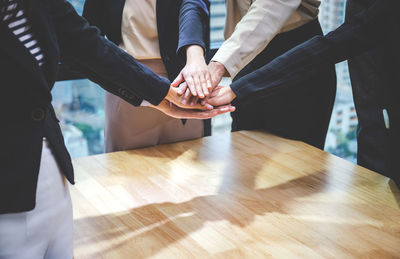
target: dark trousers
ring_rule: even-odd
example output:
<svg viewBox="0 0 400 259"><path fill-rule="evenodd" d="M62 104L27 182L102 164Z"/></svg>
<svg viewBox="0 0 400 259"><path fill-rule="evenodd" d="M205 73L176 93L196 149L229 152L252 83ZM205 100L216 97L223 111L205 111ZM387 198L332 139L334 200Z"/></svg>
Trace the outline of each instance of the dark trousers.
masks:
<svg viewBox="0 0 400 259"><path fill-rule="evenodd" d="M358 119L357 142L358 140L358 153L357 157L359 165L383 174L394 179L400 175L400 171L396 173L392 168L395 161L390 161L393 156L392 152L397 152L392 147L393 142L396 135L386 128L383 115L383 109L390 111L388 103L390 98L386 87L394 84L387 72L387 62L385 58L385 53L386 49L383 47L378 47L348 61L349 69L353 92L354 101L357 113ZM346 19L350 19L354 15L367 9L375 0L348 0L346 8ZM391 116L391 128L395 127L395 116Z"/></svg>
<svg viewBox="0 0 400 259"><path fill-rule="evenodd" d="M322 69L312 77L302 81L299 81L297 86L290 89L284 89L278 91L269 97L251 104L242 105L235 103L237 110L232 115L232 131L259 129L265 130L276 135L292 139L300 140L319 148L323 149L336 93L336 75L334 65ZM264 50L235 77L234 81L265 65L274 59L292 48L317 35L321 35L322 31L318 19L305 25L291 31L277 35Z"/></svg>

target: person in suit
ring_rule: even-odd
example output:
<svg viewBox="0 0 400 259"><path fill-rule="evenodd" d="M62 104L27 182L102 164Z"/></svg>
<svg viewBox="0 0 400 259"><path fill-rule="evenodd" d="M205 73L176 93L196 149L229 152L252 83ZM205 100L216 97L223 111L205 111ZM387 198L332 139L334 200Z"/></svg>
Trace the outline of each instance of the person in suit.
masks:
<svg viewBox="0 0 400 259"><path fill-rule="evenodd" d="M358 148L357 153L357 163L362 166L375 171L380 172L384 171L385 163L385 151L386 126L383 122L386 111L381 104L386 98L383 84L385 83L385 63L384 55L385 51L383 46L379 46L348 60L349 71L353 93L354 102L358 118L357 137ZM348 0L346 4L346 20L349 20L353 16L371 6L374 0Z"/></svg>
<svg viewBox="0 0 400 259"><path fill-rule="evenodd" d="M57 76L59 62L79 64L82 71L92 80L103 86L106 90L119 96L131 104L138 106L145 100L158 109L178 118L194 118L205 119L231 109L230 107L208 110L203 112L183 110L171 103L179 104L178 94L167 79L160 77L100 35L97 29L89 25L66 0L0 0L0 76L1 80L0 113L2 120L0 134L0 258L72 258L72 210L67 181L74 184L74 173L70 157L65 146L60 128L51 103L51 90Z"/></svg>
<svg viewBox="0 0 400 259"><path fill-rule="evenodd" d="M211 88L211 78L204 58L209 45L209 2L205 0L194 1L190 0L152 0L148 1L136 0L86 0L83 13L91 25L97 26L105 36L140 62L149 67L157 74L173 80L179 75L186 81L195 94L204 97L208 94L208 88ZM118 151L187 140L202 137L211 133L211 127L210 120L205 121L197 120L180 120L169 116L152 107L133 107L126 101L112 94L106 94L105 111L105 144L106 152Z"/></svg>
<svg viewBox="0 0 400 259"><path fill-rule="evenodd" d="M315 75L321 67L327 67L345 60L361 57L372 50L384 49L379 59L372 58L371 62L378 62L377 70L381 75L379 94L372 96L379 104L380 110L386 110L386 117L373 110L363 116L371 116L370 121L378 121L379 128L384 127L384 137L378 139L383 150L370 150L373 159L378 160L382 165L378 172L392 179L399 185L400 181L400 167L398 161L398 150L400 146L400 107L398 85L400 85L400 76L397 70L400 66L400 52L398 48L400 44L400 21L396 12L400 6L400 2L395 0L375 0L371 6L365 11L349 17L342 26L324 36L317 36L296 47L277 58L268 64L231 84L230 87L217 87L207 102L214 105L228 103L233 100L244 105L249 102L263 102L263 99L274 96L281 91L289 91L293 89L307 87L302 83ZM375 134L370 132L372 136L366 136L371 139ZM380 65L384 66L382 70ZM383 155L379 155L381 151Z"/></svg>
<svg viewBox="0 0 400 259"><path fill-rule="evenodd" d="M209 68L213 81L213 86L217 86L226 72L235 81L263 66L290 49L317 35L321 35L322 31L317 18L320 1L314 0L290 0L286 1L264 0L226 0L227 14L225 29L225 41L211 60ZM320 72L302 83L309 86L302 91L290 91L277 96L273 99L255 103L248 103L244 106L239 103L234 105L238 108L232 114L232 131L255 129L262 129L284 137L300 140L317 147L323 149L336 93L336 77L334 65L322 68ZM183 80L176 80L172 85L177 86ZM190 91L186 91L186 98L190 97ZM181 93L186 89L183 83Z"/></svg>

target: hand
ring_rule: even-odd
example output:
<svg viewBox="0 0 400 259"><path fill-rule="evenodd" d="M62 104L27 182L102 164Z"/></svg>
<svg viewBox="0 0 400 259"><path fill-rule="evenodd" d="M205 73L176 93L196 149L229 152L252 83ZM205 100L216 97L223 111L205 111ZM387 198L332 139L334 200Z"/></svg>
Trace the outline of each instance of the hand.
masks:
<svg viewBox="0 0 400 259"><path fill-rule="evenodd" d="M213 89L218 86L221 81L223 77L227 72L227 71L224 65L223 64L216 61L211 61L208 66L208 69L212 77L212 89Z"/></svg>
<svg viewBox="0 0 400 259"><path fill-rule="evenodd" d="M171 85L177 87L184 81L186 82L185 86L186 88L184 89L180 86L180 93L181 95L185 93L187 87L190 89L191 95L196 96L203 98L209 95L209 90L212 87L211 76L208 70L204 57L204 52L203 48L197 45L191 45L186 48L187 63L178 76Z"/></svg>
<svg viewBox="0 0 400 259"><path fill-rule="evenodd" d="M215 107L207 103L201 104L197 102L192 104L190 104L186 101L184 100L184 96L180 96L178 92L179 88L173 87L171 86L169 91L166 97L164 98L166 99L172 103L176 104L175 105L185 109L190 109L207 110L211 110ZM190 96L190 91L188 88L187 91L189 91L189 98L191 95Z"/></svg>
<svg viewBox="0 0 400 259"><path fill-rule="evenodd" d="M165 99L157 106L155 106L151 105L151 107L155 108L172 117L180 119L209 119L223 113L231 112L235 111L235 107L228 105L223 106L210 110L203 111L195 110L191 110L183 109L177 106Z"/></svg>
<svg viewBox="0 0 400 259"><path fill-rule="evenodd" d="M223 64L220 63L216 61L211 61L209 65L208 64L208 69L211 74L212 82L212 87L208 90L212 91L221 81L223 77L227 72ZM183 99L182 97L181 102L183 105L189 104L190 106L194 106L198 101L199 100L198 96L192 94L192 91L188 89L188 87L187 82L184 82L179 85L178 91L178 95L179 94L183 95ZM207 102L208 97L200 103L203 105L205 105ZM174 86L174 83L178 82L176 79L172 85L173 86L177 87L176 83Z"/></svg>
<svg viewBox="0 0 400 259"><path fill-rule="evenodd" d="M231 87L227 86L225 87L221 86L217 86L213 91L210 96L207 100L207 103L214 106L219 106L229 104L233 101L236 97L235 93L232 91Z"/></svg>

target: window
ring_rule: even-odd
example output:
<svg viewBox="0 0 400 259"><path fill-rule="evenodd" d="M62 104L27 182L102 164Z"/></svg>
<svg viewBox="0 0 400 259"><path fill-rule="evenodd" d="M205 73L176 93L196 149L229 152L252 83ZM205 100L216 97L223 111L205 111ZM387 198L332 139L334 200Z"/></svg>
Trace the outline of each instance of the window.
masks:
<svg viewBox="0 0 400 259"><path fill-rule="evenodd" d="M336 65L337 79L337 94L334 109L332 115L331 122L327 137L325 149L330 152L341 157L353 162L356 162L357 142L356 137L357 119L354 106L350 79L349 75L347 62L343 62ZM345 6L346 0L337 0L335 1L321 1L320 12L319 19L325 33L333 30L340 26L344 22L345 14Z"/></svg>
<svg viewBox="0 0 400 259"><path fill-rule="evenodd" d="M77 80L57 82L52 92L53 98L53 105L60 121L60 125L63 132L65 143L70 153L73 158L95 154L104 153L104 90L95 84L88 80ZM71 2L80 14L82 11L84 0L72 0Z"/></svg>
<svg viewBox="0 0 400 259"><path fill-rule="evenodd" d="M356 117L347 62L343 62L336 65L337 77L337 95L325 146L326 150L334 154L353 162L356 162L356 148L357 144L356 137L357 117ZM321 25L325 33L333 30L340 26L344 21L345 13L345 0L338 0L332 1L326 0L321 3L319 17ZM218 33L211 34L211 40L215 43L211 46L217 46L222 43L220 40L223 35L223 31L221 28L221 16L225 14L225 5L224 1L216 0L211 0L211 28L217 28ZM229 115L222 115L213 119L213 134L225 133L229 131L231 120ZM223 84L229 84L230 80L226 79Z"/></svg>

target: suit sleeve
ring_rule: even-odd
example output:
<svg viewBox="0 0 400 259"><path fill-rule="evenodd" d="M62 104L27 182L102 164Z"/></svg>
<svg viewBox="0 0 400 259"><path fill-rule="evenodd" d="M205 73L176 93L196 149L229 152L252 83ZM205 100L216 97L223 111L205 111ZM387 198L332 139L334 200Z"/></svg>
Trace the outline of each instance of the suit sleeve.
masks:
<svg viewBox="0 0 400 259"><path fill-rule="evenodd" d="M189 45L199 45L204 49L204 53L206 53L208 49L209 39L209 8L210 4L208 0L183 0L180 7L179 18L179 38L177 50L177 55L184 55L185 51L185 47Z"/></svg>
<svg viewBox="0 0 400 259"><path fill-rule="evenodd" d="M392 0L376 0L376 2L367 10L357 15L334 31L331 32L325 36L317 36L292 49L274 60L268 64L232 83L231 87L237 96L237 101L242 102L253 101L256 99L262 99L283 87L296 87L297 83L318 73L321 68L335 64L360 54L369 49L384 43L389 35L391 26L394 15L386 11Z"/></svg>
<svg viewBox="0 0 400 259"><path fill-rule="evenodd" d="M217 61L223 64L232 78L233 78L264 49L270 42L280 31L286 22L298 8L301 4L301 0L255 0L252 4L246 14L236 26L232 35L224 42L215 55L212 60Z"/></svg>
<svg viewBox="0 0 400 259"><path fill-rule="evenodd" d="M148 68L140 64L132 57L121 50L114 44L102 37L96 27L89 26L86 20L77 14L73 7L66 0L43 0L44 5L52 19L58 40L62 61L79 64L91 80L101 85L108 91L119 96L130 103L137 106L145 99L154 105L158 105L167 95L169 88L169 81L155 74Z"/></svg>

